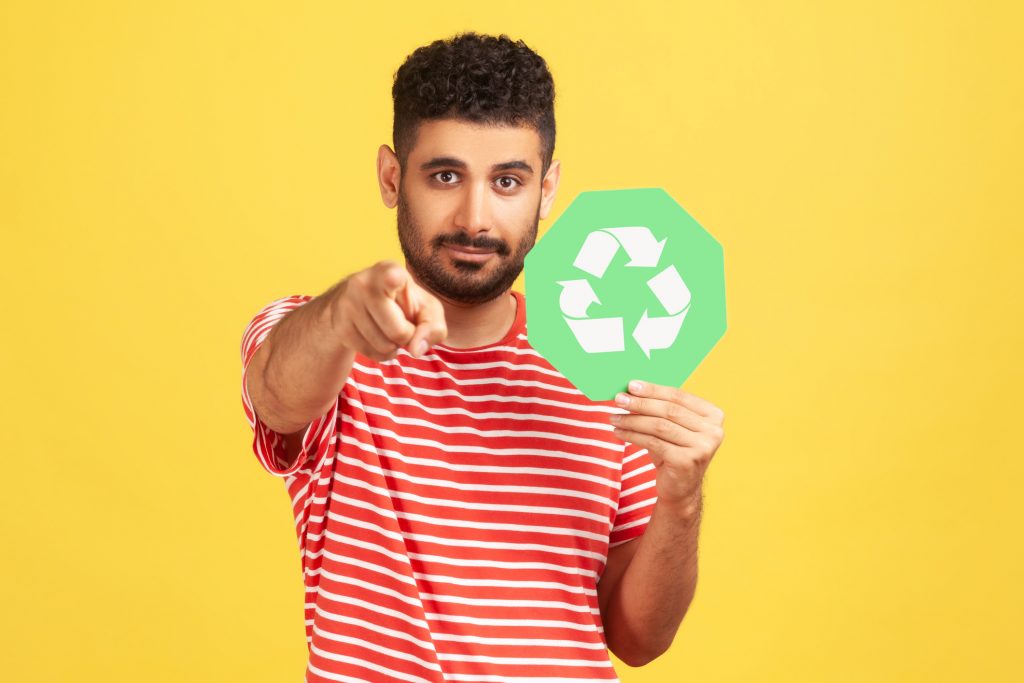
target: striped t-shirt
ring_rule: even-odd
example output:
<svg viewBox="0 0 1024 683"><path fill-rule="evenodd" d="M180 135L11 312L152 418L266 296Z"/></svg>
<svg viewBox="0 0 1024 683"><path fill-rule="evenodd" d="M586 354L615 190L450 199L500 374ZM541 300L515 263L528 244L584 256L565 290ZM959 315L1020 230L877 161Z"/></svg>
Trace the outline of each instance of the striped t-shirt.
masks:
<svg viewBox="0 0 1024 683"><path fill-rule="evenodd" d="M525 295L512 289L517 305L516 321L502 340L482 347L457 349L440 344L418 359L401 349L396 359L380 363L358 354L335 405L306 428L297 462L286 468L282 435L268 428L255 414L245 386L245 368L275 322L313 297L298 294L270 302L250 321L242 337L242 396L245 414L254 432L253 451L265 470L284 479L292 505L304 579L308 681L517 682L618 680L606 647L596 588L610 548L642 535L656 502L655 469L647 451L615 438L608 416L625 412L610 401L590 401L531 347L526 337Z"/></svg>

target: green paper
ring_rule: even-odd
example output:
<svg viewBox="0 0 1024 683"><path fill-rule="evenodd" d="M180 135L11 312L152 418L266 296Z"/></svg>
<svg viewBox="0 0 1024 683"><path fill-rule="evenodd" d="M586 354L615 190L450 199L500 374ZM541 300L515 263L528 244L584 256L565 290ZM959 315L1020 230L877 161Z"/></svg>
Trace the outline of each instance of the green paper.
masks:
<svg viewBox="0 0 1024 683"><path fill-rule="evenodd" d="M581 192L528 254L525 263L528 340L534 348L591 400L610 400L633 378L678 388L725 333L726 323L723 251L721 245L662 188Z"/></svg>

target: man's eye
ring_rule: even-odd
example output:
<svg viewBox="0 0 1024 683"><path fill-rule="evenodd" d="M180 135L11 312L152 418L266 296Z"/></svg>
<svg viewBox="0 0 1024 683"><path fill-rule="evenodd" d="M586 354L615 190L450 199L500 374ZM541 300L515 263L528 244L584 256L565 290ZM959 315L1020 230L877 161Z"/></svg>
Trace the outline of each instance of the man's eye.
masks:
<svg viewBox="0 0 1024 683"><path fill-rule="evenodd" d="M438 178L442 184L449 184L448 180L456 174L450 171L441 171L434 174L433 173L433 177ZM443 179L439 178L439 176L445 178Z"/></svg>
<svg viewBox="0 0 1024 683"><path fill-rule="evenodd" d="M517 185L522 185L518 178L511 176L504 176L498 179L499 183L502 188L507 190L512 189ZM511 180L514 184L507 185L500 182L506 180Z"/></svg>

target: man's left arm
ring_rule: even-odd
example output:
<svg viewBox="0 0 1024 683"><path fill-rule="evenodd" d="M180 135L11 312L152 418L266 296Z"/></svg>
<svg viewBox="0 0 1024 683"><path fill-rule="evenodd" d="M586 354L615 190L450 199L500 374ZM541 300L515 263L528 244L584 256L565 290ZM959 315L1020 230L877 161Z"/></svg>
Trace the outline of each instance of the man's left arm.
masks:
<svg viewBox="0 0 1024 683"><path fill-rule="evenodd" d="M616 396L616 402L630 413L612 416L616 436L647 450L656 469L657 500L649 522L626 569L614 586L602 619L609 648L621 660L631 666L643 666L667 651L694 596L697 577L697 543L701 512L703 476L724 437L724 412L710 402L678 389L646 382L630 382L629 393Z"/></svg>

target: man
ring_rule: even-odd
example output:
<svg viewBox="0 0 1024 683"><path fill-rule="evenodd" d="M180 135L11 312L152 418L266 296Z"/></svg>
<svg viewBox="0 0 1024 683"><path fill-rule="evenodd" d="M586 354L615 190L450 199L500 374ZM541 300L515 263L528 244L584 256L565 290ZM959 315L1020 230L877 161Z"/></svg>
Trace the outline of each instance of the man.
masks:
<svg viewBox="0 0 1024 683"><path fill-rule="evenodd" d="M251 320L242 338L242 396L258 459L266 470L285 479L293 507L306 589L307 681L414 681L617 680L607 650L631 666L643 665L667 650L694 594L702 475L723 437L721 409L672 387L644 384L613 401L591 402L532 348L525 337L525 297L511 287L555 198L561 165L554 160L554 85L544 60L520 41L468 33L417 49L397 71L393 88L395 149L381 145L376 165L384 204L396 208L405 266L385 260L347 277L318 297L290 296L270 303Z"/></svg>

